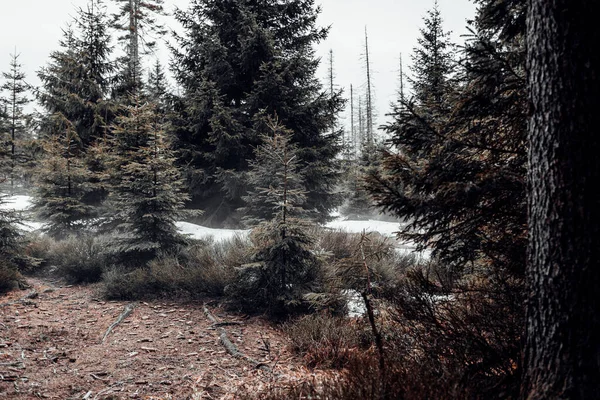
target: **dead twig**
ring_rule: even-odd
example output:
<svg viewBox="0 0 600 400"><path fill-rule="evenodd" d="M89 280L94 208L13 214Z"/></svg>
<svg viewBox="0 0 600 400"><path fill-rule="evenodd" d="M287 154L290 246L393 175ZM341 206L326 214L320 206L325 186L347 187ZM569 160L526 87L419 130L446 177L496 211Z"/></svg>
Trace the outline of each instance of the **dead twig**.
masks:
<svg viewBox="0 0 600 400"><path fill-rule="evenodd" d="M116 321L111 324L108 328L104 334L102 338L101 343L105 343L104 342L107 337L112 331L115 328L126 318L132 313L136 305L135 303L130 303L125 306L125 307L123 311L119 316Z"/></svg>
<svg viewBox="0 0 600 400"><path fill-rule="evenodd" d="M215 328L227 326L234 326L243 325L243 323L239 322L231 321L229 322L222 322L214 323L209 327L214 328Z"/></svg>
<svg viewBox="0 0 600 400"><path fill-rule="evenodd" d="M232 357L245 360L251 363L256 369L260 369L272 373L272 369L264 363L254 359L243 353L239 351L235 345L230 340L225 329L220 326L216 328L219 333L219 337L221 342L227 351ZM205 314L214 326L217 326L219 323L209 310L205 304L203 307Z"/></svg>
<svg viewBox="0 0 600 400"><path fill-rule="evenodd" d="M11 302L4 303L0 304L0 307L5 307L25 302L25 301L36 298L40 295L37 291L33 290L26 295L22 297L18 300Z"/></svg>

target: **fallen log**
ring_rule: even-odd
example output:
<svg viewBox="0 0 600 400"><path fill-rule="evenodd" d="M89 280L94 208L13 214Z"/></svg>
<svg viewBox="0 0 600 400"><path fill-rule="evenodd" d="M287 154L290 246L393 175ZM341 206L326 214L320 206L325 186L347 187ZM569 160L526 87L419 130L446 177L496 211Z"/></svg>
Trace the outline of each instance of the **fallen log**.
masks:
<svg viewBox="0 0 600 400"><path fill-rule="evenodd" d="M101 342L103 344L107 337L112 331L115 328L126 318L132 313L134 309L136 304L134 303L130 303L125 306L125 307L123 311L119 316L116 321L111 324L108 328L104 334L102 338Z"/></svg>
<svg viewBox="0 0 600 400"><path fill-rule="evenodd" d="M231 356L235 358L240 359L247 361L252 364L254 368L263 370L267 372L272 372L272 370L269 366L264 363L254 359L251 357L239 351L238 349L229 338L226 330L222 327L218 321L212 314L205 304L203 308L205 314L212 324L216 328L219 333L220 342L224 346L226 350Z"/></svg>

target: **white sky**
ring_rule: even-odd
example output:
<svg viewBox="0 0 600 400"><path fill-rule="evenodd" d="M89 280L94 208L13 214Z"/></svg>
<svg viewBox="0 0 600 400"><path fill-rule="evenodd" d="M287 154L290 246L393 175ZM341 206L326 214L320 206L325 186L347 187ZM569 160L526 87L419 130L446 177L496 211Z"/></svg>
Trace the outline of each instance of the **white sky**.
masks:
<svg viewBox="0 0 600 400"><path fill-rule="evenodd" d="M374 71L373 80L376 106L378 111L377 123L383 123L398 86L399 54L403 53L404 71L408 72L408 64L427 10L433 6L433 0L316 0L323 8L318 22L323 26L331 25L329 38L317 47L317 54L323 59L318 78L325 80L327 76L327 60L329 49L334 51L334 67L337 85L344 88L348 98L350 84L354 85L355 95L364 90L365 77L361 58L364 53L364 28L368 28L371 66ZM16 48L30 84L39 85L36 71L47 63L49 52L58 49L58 43L62 36L62 30L75 14L76 7L85 7L89 0L2 0L3 4L0 20L0 71L4 72L8 70L11 52ZM451 31L454 42L462 42L460 36L466 33L466 20L474 17L475 7L469 0L438 0L444 21L445 29ZM166 0L167 10L171 11L175 6L186 8L189 0ZM159 53L162 64L167 65L169 55L165 50ZM349 125L349 106L342 119Z"/></svg>

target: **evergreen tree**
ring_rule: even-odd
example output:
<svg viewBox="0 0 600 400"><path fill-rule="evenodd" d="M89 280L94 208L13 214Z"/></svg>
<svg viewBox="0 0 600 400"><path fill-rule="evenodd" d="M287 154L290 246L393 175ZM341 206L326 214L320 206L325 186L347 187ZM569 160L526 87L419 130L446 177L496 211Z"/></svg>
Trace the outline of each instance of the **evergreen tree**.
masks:
<svg viewBox="0 0 600 400"><path fill-rule="evenodd" d="M11 289L15 281L19 281L18 266L18 255L20 248L20 233L16 226L18 221L18 217L15 212L6 208L5 198L5 194L0 192L0 293Z"/></svg>
<svg viewBox="0 0 600 400"><path fill-rule="evenodd" d="M519 374L520 342L524 320L524 272L527 237L526 184L527 143L526 139L525 32L524 3L520 0L510 1L478 0L478 12L473 24L473 35L466 44L462 71L457 78L460 82L449 91L441 78L442 86L417 85L415 102L407 101L395 109L394 121L386 127L396 148L385 155L381 170L367 179L377 204L387 211L410 222L400 233L401 238L414 240L420 249L431 248L434 256L442 266L441 289L467 294L466 298L485 306L478 308L465 308L465 314L454 326L461 334L431 325L432 334L446 342L456 356L481 360L470 364L467 374L486 374L495 368L503 371L508 382ZM492 314L494 320L511 321L500 326L485 322ZM496 339L486 342L478 342L478 335ZM478 321L477 331L463 328L471 325ZM424 66L416 66L421 70L429 70ZM470 345L464 345L468 336Z"/></svg>
<svg viewBox="0 0 600 400"><path fill-rule="evenodd" d="M181 150L183 162L188 168L188 179L194 203L202 204L206 211L207 222L217 224L222 223L243 205L242 197L246 191L244 175L249 169L249 161L254 157L251 149L259 143L266 116L277 114L282 124L294 132L293 142L298 145L300 162L305 169L307 197L306 208L317 210L320 220L327 220L329 212L338 204L338 198L333 193L338 174L336 156L340 150L339 132L331 133L335 118L343 104L339 91L332 96L323 90L315 75L318 62L311 47L326 37L327 30L316 27L317 12L313 0L273 1L262 0L258 1L194 0L188 10L177 13L176 17L185 29L185 37L178 37L182 50L175 51L173 66L176 77L184 92L178 107L180 116L176 122L177 147ZM234 215L230 223L237 223L240 217Z"/></svg>
<svg viewBox="0 0 600 400"><path fill-rule="evenodd" d="M243 215L242 220L247 226L255 226L260 223L278 216L282 219L302 216L307 217L308 211L302 208L306 201L306 193L303 183L303 173L301 169L297 146L291 142L292 138L292 132L286 129L276 120L269 120L267 128L272 132L262 136L262 144L256 148L255 153L256 158L250 161L250 170L247 175L249 191L242 198L246 204L241 210Z"/></svg>
<svg viewBox="0 0 600 400"><path fill-rule="evenodd" d="M25 81L26 74L22 71L22 65L18 62L19 54L15 53L11 55L10 70L2 74L5 80L4 84L0 87L7 95L4 99L4 104L0 104L4 109L5 126L3 134L7 136L4 145L8 147L8 151L10 160L8 164L8 179L11 191L14 191L15 187L20 179L21 174L18 168L26 162L26 142L30 139L28 129L28 125L30 125L30 117L26 114L24 109L30 102L26 95L28 90L28 86Z"/></svg>
<svg viewBox="0 0 600 400"><path fill-rule="evenodd" d="M232 292L243 299L247 306L267 307L273 314L284 314L301 306L303 294L308 293L318 278L318 260L307 247L313 242L307 231L306 212L302 207L306 200L306 193L302 185L303 178L297 149L291 141L292 137L291 132L283 127L278 121L269 119L267 123L272 135L263 135L263 144L256 148L256 157L251 163L251 168L248 177L252 188L244 199L247 203L245 209L248 222L260 222L251 235L255 247L254 264L242 266ZM270 220L260 219L265 215L273 215Z"/></svg>
<svg viewBox="0 0 600 400"><path fill-rule="evenodd" d="M169 96L167 78L158 59L157 59L153 67L150 71L148 76L146 88L147 96L151 102L157 105L157 112L167 113L169 107L168 94Z"/></svg>
<svg viewBox="0 0 600 400"><path fill-rule="evenodd" d="M72 123L85 148L96 139L104 136L113 114L112 106L107 97L110 81L109 77L113 70L113 65L109 58L111 53L110 38L106 30L106 12L94 0L90 0L87 10L79 9L75 24L64 31L64 37L60 44L63 49L51 53L49 65L37 72L43 86L37 98L46 111L47 121L42 121L41 134L51 136L53 114L60 114Z"/></svg>
<svg viewBox="0 0 600 400"><path fill-rule="evenodd" d="M124 34L119 37L119 41L124 42L126 55L123 60L124 67L120 72L114 95L118 98L127 101L130 95L136 95L143 86L142 77L142 56L155 48L156 42L150 38L153 34L163 35L167 32L159 22L156 17L164 15L163 0L113 0L119 5L118 12L113 15L113 27Z"/></svg>
<svg viewBox="0 0 600 400"><path fill-rule="evenodd" d="M44 139L43 143L45 155L42 163L38 166L36 191L33 203L39 218L46 222L44 229L51 236L60 239L72 234L77 234L87 227L90 220L98 216L97 210L86 202L86 198L93 190L90 184L90 174L83 160L83 148L82 143L72 122L60 113L54 113L51 120L54 124L53 135Z"/></svg>
<svg viewBox="0 0 600 400"><path fill-rule="evenodd" d="M421 106L430 109L432 113L435 109L439 112L449 91L449 79L453 65L451 53L452 47L449 36L450 32L443 31L443 20L436 0L433 9L429 10L424 20L424 27L420 29L420 35L418 39L418 45L414 50L412 56L412 71L414 76L410 80L414 92L416 103Z"/></svg>
<svg viewBox="0 0 600 400"><path fill-rule="evenodd" d="M116 237L117 250L134 259L141 256L142 261L153 257L160 251L170 251L185 243L185 239L177 231L175 224L176 219L187 198L183 190L183 182L178 168L174 166L175 158L167 140L153 104L139 104L140 97L131 100L132 105L126 107L125 113L118 117L112 129L111 158L109 162L110 172L111 191L109 199L114 211L113 219L117 224L116 229L121 234Z"/></svg>
<svg viewBox="0 0 600 400"><path fill-rule="evenodd" d="M99 176L103 171L98 162L92 159L97 153L88 155L87 150L99 140L104 140L107 133L107 127L114 115L114 106L107 98L113 65L109 59L111 49L109 44L110 38L106 31L106 12L96 1L91 0L86 10L79 9L75 24L64 31L64 37L60 44L63 49L51 53L49 64L37 73L43 85L37 97L45 111L40 122L40 138L45 141L48 160L41 165L40 171L47 169L52 172L46 177L41 175L43 189L38 192L37 206L41 214L52 221L50 229L58 235L64 229L82 228L86 220L98 215L100 205L106 197L107 192ZM68 196L63 200L77 203L65 208L61 205L58 197L64 194ZM65 183L74 181L82 189L64 190ZM70 165L70 173L62 168L66 164ZM68 157L61 161L59 157ZM76 222L79 217L83 221Z"/></svg>

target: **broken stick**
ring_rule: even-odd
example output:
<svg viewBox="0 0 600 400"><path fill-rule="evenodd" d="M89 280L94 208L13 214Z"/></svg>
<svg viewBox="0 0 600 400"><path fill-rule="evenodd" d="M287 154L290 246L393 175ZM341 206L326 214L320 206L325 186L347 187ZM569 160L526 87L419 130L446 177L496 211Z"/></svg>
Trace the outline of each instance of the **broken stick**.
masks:
<svg viewBox="0 0 600 400"><path fill-rule="evenodd" d="M0 304L0 307L5 307L25 302L27 300L37 298L39 294L34 290L22 297L18 300L11 302L4 303Z"/></svg>
<svg viewBox="0 0 600 400"><path fill-rule="evenodd" d="M119 316L116 321L111 324L108 328L104 334L102 338L101 343L104 343L105 340L115 327L116 327L126 318L130 315L135 307L136 303L130 303L125 306L125 307L123 311Z"/></svg>
<svg viewBox="0 0 600 400"><path fill-rule="evenodd" d="M220 340L226 350L232 357L245 360L249 362L257 369L261 369L268 372L272 372L272 369L264 363L254 359L243 353L238 350L237 348L229 338L226 331L223 327L219 326L219 323L215 317L214 317L205 304L203 307L205 314L218 331Z"/></svg>

